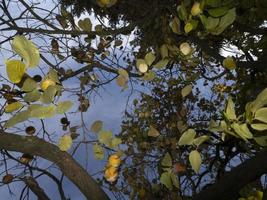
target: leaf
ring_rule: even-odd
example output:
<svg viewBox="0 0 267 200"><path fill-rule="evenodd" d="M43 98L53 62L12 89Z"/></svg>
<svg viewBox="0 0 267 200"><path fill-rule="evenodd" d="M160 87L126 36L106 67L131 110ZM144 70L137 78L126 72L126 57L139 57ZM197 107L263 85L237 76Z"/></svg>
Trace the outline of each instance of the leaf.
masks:
<svg viewBox="0 0 267 200"><path fill-rule="evenodd" d="M256 100L253 101L250 106L250 111L254 113L255 112L262 107L267 104L267 88L265 89L257 96Z"/></svg>
<svg viewBox="0 0 267 200"><path fill-rule="evenodd" d="M156 128L154 128L151 124L148 132L148 136L153 137L158 137L160 134Z"/></svg>
<svg viewBox="0 0 267 200"><path fill-rule="evenodd" d="M40 61L40 55L39 51L36 47L34 43L27 39L22 35L16 35L13 40L11 45L12 45L13 50L25 60L27 66L32 67L34 67L38 65Z"/></svg>
<svg viewBox="0 0 267 200"><path fill-rule="evenodd" d="M145 61L148 66L151 66L153 62L154 62L156 58L154 54L151 52L150 52L146 54L145 57Z"/></svg>
<svg viewBox="0 0 267 200"><path fill-rule="evenodd" d="M211 31L215 30L218 25L220 21L220 19L219 18L207 17L203 15L200 15L200 19L202 23L207 30L208 31L210 32Z"/></svg>
<svg viewBox="0 0 267 200"><path fill-rule="evenodd" d="M30 111L30 116L34 118L37 118L42 119L49 118L53 117L56 113L56 106L52 104L48 106L44 106L37 104L34 104L30 105L28 110Z"/></svg>
<svg viewBox="0 0 267 200"><path fill-rule="evenodd" d="M12 117L5 123L4 127L7 128L13 127L15 125L19 123L27 120L30 116L28 111L23 111L16 114L16 115Z"/></svg>
<svg viewBox="0 0 267 200"><path fill-rule="evenodd" d="M255 114L254 119L257 120L261 121L262 122L267 123L267 108L262 108L258 110L255 112Z"/></svg>
<svg viewBox="0 0 267 200"><path fill-rule="evenodd" d="M187 22L184 28L185 33L188 33L193 30L194 27L193 26L189 21L188 24Z"/></svg>
<svg viewBox="0 0 267 200"><path fill-rule="evenodd" d="M253 136L251 132L249 130L246 124L245 123L240 125L238 123L234 123L231 125L234 130L237 134L239 136L246 141L248 140L246 139L250 139L254 137Z"/></svg>
<svg viewBox="0 0 267 200"><path fill-rule="evenodd" d="M118 145L122 143L122 140L119 138L117 137L113 137L115 138L112 138L111 144L111 148L118 148Z"/></svg>
<svg viewBox="0 0 267 200"><path fill-rule="evenodd" d="M6 61L6 70L8 78L12 83L19 83L21 80L24 74L25 74L26 68L25 64L19 60L10 60Z"/></svg>
<svg viewBox="0 0 267 200"><path fill-rule="evenodd" d="M126 76L119 75L116 79L116 81L117 85L123 88L127 88L127 86L128 80L124 77Z"/></svg>
<svg viewBox="0 0 267 200"><path fill-rule="evenodd" d="M207 141L210 140L210 136L202 135L204 136L201 136L197 138L194 139L193 142L194 145L198 146Z"/></svg>
<svg viewBox="0 0 267 200"><path fill-rule="evenodd" d="M234 108L235 106L233 101L231 97L229 97L227 103L225 114L227 119L230 120L236 120L235 108Z"/></svg>
<svg viewBox="0 0 267 200"><path fill-rule="evenodd" d="M34 89L33 91L26 93L24 97L22 98L27 102L34 102L39 100L41 96L41 93L37 90L39 89Z"/></svg>
<svg viewBox="0 0 267 200"><path fill-rule="evenodd" d="M143 59L137 59L136 62L138 70L142 73L144 73L148 71L148 65L147 65L145 60Z"/></svg>
<svg viewBox="0 0 267 200"><path fill-rule="evenodd" d="M251 126L254 130L261 131L267 130L267 124L264 124L259 123L255 124L251 124Z"/></svg>
<svg viewBox="0 0 267 200"><path fill-rule="evenodd" d="M92 124L90 130L92 131L90 132L97 133L101 130L103 126L103 122L99 120L96 121Z"/></svg>
<svg viewBox="0 0 267 200"><path fill-rule="evenodd" d="M180 146L185 145L192 145L195 137L196 135L196 133L194 129L189 129L183 133L178 142L179 147Z"/></svg>
<svg viewBox="0 0 267 200"><path fill-rule="evenodd" d="M111 145L112 139L112 132L110 131L100 131L98 135L98 138L99 142L109 147Z"/></svg>
<svg viewBox="0 0 267 200"><path fill-rule="evenodd" d="M163 185L164 185L170 190L172 190L173 186L172 187L172 182L170 174L170 172L164 172L161 174L160 181Z"/></svg>
<svg viewBox="0 0 267 200"><path fill-rule="evenodd" d="M178 15L179 17L182 21L186 21L188 16L188 14L185 6L184 3L180 3L182 4L178 6L177 9Z"/></svg>
<svg viewBox="0 0 267 200"><path fill-rule="evenodd" d="M41 102L45 104L49 104L53 102L56 94L57 92L57 90L55 86L52 85L48 87L43 93L40 99Z"/></svg>
<svg viewBox="0 0 267 200"><path fill-rule="evenodd" d="M37 83L31 78L27 78L24 82L22 88L20 89L26 92L30 92L37 88Z"/></svg>
<svg viewBox="0 0 267 200"><path fill-rule="evenodd" d="M10 113L18 110L24 105L22 103L17 101L17 102L12 103L7 105L5 108L5 112L8 113Z"/></svg>
<svg viewBox="0 0 267 200"><path fill-rule="evenodd" d="M57 71L53 69L51 69L48 73L45 79L47 79L51 80L56 83L60 83Z"/></svg>
<svg viewBox="0 0 267 200"><path fill-rule="evenodd" d="M79 19L78 24L81 29L88 32L91 32L92 28L92 24L90 19L88 18L84 18L86 19L80 20Z"/></svg>
<svg viewBox="0 0 267 200"><path fill-rule="evenodd" d="M229 10L228 7L220 7L216 8L208 9L208 12L211 16L217 18L215 17L220 17L226 14L228 11Z"/></svg>
<svg viewBox="0 0 267 200"><path fill-rule="evenodd" d="M183 98L187 96L192 92L193 86L192 85L188 85L184 87L181 92Z"/></svg>
<svg viewBox="0 0 267 200"><path fill-rule="evenodd" d="M170 175L173 186L176 186L174 187L179 188L179 181L176 175L175 175L172 171Z"/></svg>
<svg viewBox="0 0 267 200"><path fill-rule="evenodd" d="M169 153L166 153L163 158L161 162L161 165L165 167L171 167L172 165L172 159Z"/></svg>
<svg viewBox="0 0 267 200"><path fill-rule="evenodd" d="M101 145L95 144L94 143L93 148L94 156L96 160L103 160L104 158L104 151L103 147L99 146Z"/></svg>
<svg viewBox="0 0 267 200"><path fill-rule="evenodd" d="M184 56L185 56L189 55L192 51L192 49L189 43L185 42L184 42L180 44L179 49Z"/></svg>
<svg viewBox="0 0 267 200"><path fill-rule="evenodd" d="M143 77L143 80L148 81L152 81L155 77L156 76L155 72L151 71L150 71L146 73L145 73Z"/></svg>
<svg viewBox="0 0 267 200"><path fill-rule="evenodd" d="M163 44L160 48L160 53L163 60L167 57L168 57L168 49L166 44Z"/></svg>
<svg viewBox="0 0 267 200"><path fill-rule="evenodd" d="M190 152L189 156L189 160L192 167L196 174L197 173L199 172L202 161L201 156L197 150L194 150Z"/></svg>
<svg viewBox="0 0 267 200"><path fill-rule="evenodd" d="M154 65L153 66L158 69L162 69L166 67L168 65L169 61L169 59L163 59L161 60Z"/></svg>
<svg viewBox="0 0 267 200"><path fill-rule="evenodd" d="M262 136L260 137L255 137L253 138L258 145L266 147L267 145L267 136Z"/></svg>
<svg viewBox="0 0 267 200"><path fill-rule="evenodd" d="M69 135L65 135L61 137L59 141L58 146L61 151L66 151L71 148L72 144L72 137Z"/></svg>
<svg viewBox="0 0 267 200"><path fill-rule="evenodd" d="M73 105L73 102L69 100L65 101L59 102L56 108L56 113L59 114L63 114L70 110L70 109Z"/></svg>
<svg viewBox="0 0 267 200"><path fill-rule="evenodd" d="M181 24L179 18L175 17L174 18L171 22L170 25L173 32L177 34L181 34L182 33L181 30ZM161 57L164 58L166 57Z"/></svg>
<svg viewBox="0 0 267 200"><path fill-rule="evenodd" d="M122 76L127 80L129 79L129 75L127 71L124 69L120 68L119 70L118 68L118 74Z"/></svg>
<svg viewBox="0 0 267 200"><path fill-rule="evenodd" d="M231 57L230 56L226 57L223 61L223 67L224 67L229 70L234 70L236 67L236 63L234 59Z"/></svg>
<svg viewBox="0 0 267 200"><path fill-rule="evenodd" d="M235 8L229 10L228 11L225 15L220 18L220 21L218 26L212 31L211 30L211 34L217 35L221 34L224 30L234 22L236 18L236 12Z"/></svg>

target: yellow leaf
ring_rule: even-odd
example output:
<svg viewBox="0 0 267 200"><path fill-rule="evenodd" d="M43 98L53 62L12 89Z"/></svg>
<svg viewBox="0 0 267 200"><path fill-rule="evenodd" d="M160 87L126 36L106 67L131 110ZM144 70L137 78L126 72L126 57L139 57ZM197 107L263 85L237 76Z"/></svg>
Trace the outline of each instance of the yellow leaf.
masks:
<svg viewBox="0 0 267 200"><path fill-rule="evenodd" d="M10 81L14 83L19 83L21 80L24 74L25 74L26 68L25 64L19 60L10 60L6 62L6 69L7 75Z"/></svg>
<svg viewBox="0 0 267 200"><path fill-rule="evenodd" d="M27 66L32 67L34 67L39 64L40 60L40 55L39 51L36 47L35 44L23 36L22 35L18 35L16 36L15 36L12 42L12 46L13 50L25 60Z"/></svg>
<svg viewBox="0 0 267 200"><path fill-rule="evenodd" d="M116 5L117 0L97 0L98 5L101 7L110 7L114 5L115 3Z"/></svg>
<svg viewBox="0 0 267 200"><path fill-rule="evenodd" d="M15 102L10 104L9 104L5 107L5 111L6 113L10 113L15 111L19 109L23 106L23 104L19 102Z"/></svg>
<svg viewBox="0 0 267 200"><path fill-rule="evenodd" d="M117 180L118 176L118 169L115 167L109 166L105 171L104 175L105 179L109 182L115 182Z"/></svg>
<svg viewBox="0 0 267 200"><path fill-rule="evenodd" d="M223 66L228 69L230 70L234 70L236 68L236 64L233 58L229 56L223 60Z"/></svg>
<svg viewBox="0 0 267 200"><path fill-rule="evenodd" d="M61 137L59 141L58 147L59 147L61 151L66 151L71 148L72 144L72 139L70 135L65 135Z"/></svg>
<svg viewBox="0 0 267 200"><path fill-rule="evenodd" d="M49 79L46 79L42 81L41 84L41 89L44 91L45 90L50 86L55 86L56 84L53 80Z"/></svg>
<svg viewBox="0 0 267 200"><path fill-rule="evenodd" d="M93 133L97 133L102 129L103 123L102 121L98 120L96 121L91 125L91 129L90 129Z"/></svg>
<svg viewBox="0 0 267 200"><path fill-rule="evenodd" d="M192 17L193 16L195 16L200 14L201 12L202 14L201 6L199 2L195 2L192 7L191 10Z"/></svg>
<svg viewBox="0 0 267 200"><path fill-rule="evenodd" d="M195 172L198 173L198 172L200 169L200 168L202 161L201 157L198 151L196 150L194 150L190 152L189 156L189 160L192 167Z"/></svg>
<svg viewBox="0 0 267 200"><path fill-rule="evenodd" d="M114 154L110 156L108 160L108 165L114 167L119 167L119 166L121 162L120 156L116 155L118 154Z"/></svg>
<svg viewBox="0 0 267 200"><path fill-rule="evenodd" d="M155 137L157 137L161 134L157 131L159 130L157 130L152 126L150 124L150 128L148 132L148 136Z"/></svg>
<svg viewBox="0 0 267 200"><path fill-rule="evenodd" d="M181 52L182 52L182 54L186 56L187 55L189 55L192 51L192 49L189 43L185 42L179 45L181 46L179 47Z"/></svg>

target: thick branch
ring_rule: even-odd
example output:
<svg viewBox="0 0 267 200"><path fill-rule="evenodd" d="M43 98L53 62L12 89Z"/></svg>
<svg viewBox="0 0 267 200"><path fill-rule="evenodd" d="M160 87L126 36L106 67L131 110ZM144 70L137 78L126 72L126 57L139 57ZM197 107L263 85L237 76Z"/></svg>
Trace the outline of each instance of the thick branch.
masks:
<svg viewBox="0 0 267 200"><path fill-rule="evenodd" d="M259 178L264 174L267 173L267 150L264 150L256 155L256 156L246 161L233 169L224 176L216 183L201 192L192 199L194 200L226 200L233 199L244 186Z"/></svg>
<svg viewBox="0 0 267 200"><path fill-rule="evenodd" d="M14 134L8 133L3 133L3 131L0 135L0 149L4 149L9 151L13 151L31 154L32 155L39 156L54 163L59 167L66 177L68 177L80 190L84 194L88 200L108 200L109 198L101 188L89 174L66 152L60 151L58 147L54 145L36 137L26 136L22 136Z"/></svg>
<svg viewBox="0 0 267 200"><path fill-rule="evenodd" d="M25 183L30 189L38 198L38 200L50 200L49 198L44 191L39 185L37 181L34 178L30 177L27 177L23 178L23 180Z"/></svg>

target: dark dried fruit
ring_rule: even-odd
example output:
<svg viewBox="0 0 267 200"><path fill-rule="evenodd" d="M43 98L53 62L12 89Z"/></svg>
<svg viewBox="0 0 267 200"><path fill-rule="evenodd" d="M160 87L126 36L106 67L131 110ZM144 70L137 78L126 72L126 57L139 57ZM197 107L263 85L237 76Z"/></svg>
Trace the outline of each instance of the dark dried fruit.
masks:
<svg viewBox="0 0 267 200"><path fill-rule="evenodd" d="M35 75L33 78L33 80L37 82L41 82L42 81L42 77L39 75Z"/></svg>
<svg viewBox="0 0 267 200"><path fill-rule="evenodd" d="M30 163L33 159L33 156L29 154L23 154L20 159L20 162L24 164L29 164L29 161Z"/></svg>
<svg viewBox="0 0 267 200"><path fill-rule="evenodd" d="M36 127L30 126L26 128L25 131L28 135L33 135L34 134L36 130L35 128Z"/></svg>
<svg viewBox="0 0 267 200"><path fill-rule="evenodd" d="M2 181L4 184L8 184L12 182L14 178L14 176L10 174L5 175L2 179Z"/></svg>
<svg viewBox="0 0 267 200"><path fill-rule="evenodd" d="M60 123L66 126L68 126L70 123L66 117L62 117L64 118L61 118L60 122L62 122Z"/></svg>

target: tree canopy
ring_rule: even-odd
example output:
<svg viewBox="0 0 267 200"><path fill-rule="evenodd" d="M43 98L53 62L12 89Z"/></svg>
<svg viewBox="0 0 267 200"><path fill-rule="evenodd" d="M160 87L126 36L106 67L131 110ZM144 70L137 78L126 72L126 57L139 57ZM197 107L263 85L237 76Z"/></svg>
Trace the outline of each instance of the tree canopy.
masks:
<svg viewBox="0 0 267 200"><path fill-rule="evenodd" d="M57 184L58 197L63 200L72 199L72 191L66 191L64 177L73 183L87 200L112 199L231 200L267 200L267 67L267 0L261 0L126 0L48 0L44 1L22 0L1 0L0 7L1 88L0 93L1 103L0 142L2 187L10 188L11 184L22 183L19 199L35 199L46 200L55 198L44 183L43 176ZM86 119L87 114L94 105L94 99L106 93L113 93L117 89L125 96L127 102L121 117L120 131L115 132L107 129L105 119ZM93 174L87 167L98 162L102 164L97 174ZM94 161L88 160L89 155L94 155ZM80 159L84 159L86 164L81 164ZM106 114L114 118L113 113Z"/></svg>

